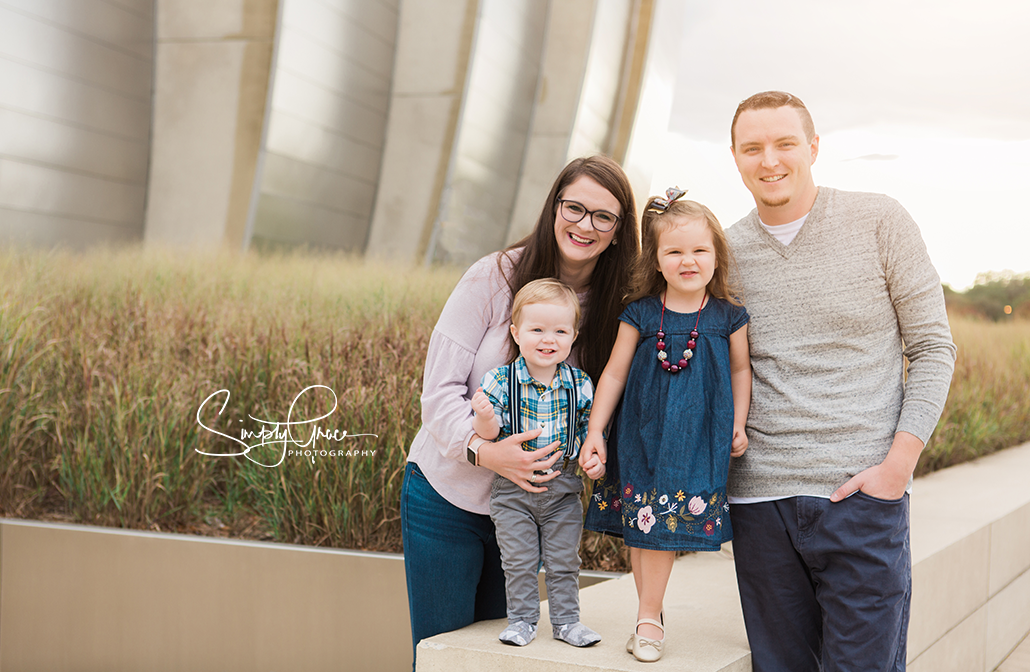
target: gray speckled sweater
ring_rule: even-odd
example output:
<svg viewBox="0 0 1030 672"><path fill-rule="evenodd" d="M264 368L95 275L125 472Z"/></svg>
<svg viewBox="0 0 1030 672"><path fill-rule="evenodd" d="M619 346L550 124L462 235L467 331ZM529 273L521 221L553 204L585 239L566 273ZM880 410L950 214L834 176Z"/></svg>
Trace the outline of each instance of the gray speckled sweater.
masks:
<svg viewBox="0 0 1030 672"><path fill-rule="evenodd" d="M787 247L762 228L756 209L727 230L739 270L738 283L751 318L749 334L753 372L753 393L747 427L750 448L730 465L729 494L734 497L828 496L855 473L881 462L890 449L895 431L906 431L926 442L936 425L948 393L955 357L939 276L933 267L915 222L899 203L884 195L841 191L822 186L803 228ZM903 353L910 362L905 382Z"/></svg>

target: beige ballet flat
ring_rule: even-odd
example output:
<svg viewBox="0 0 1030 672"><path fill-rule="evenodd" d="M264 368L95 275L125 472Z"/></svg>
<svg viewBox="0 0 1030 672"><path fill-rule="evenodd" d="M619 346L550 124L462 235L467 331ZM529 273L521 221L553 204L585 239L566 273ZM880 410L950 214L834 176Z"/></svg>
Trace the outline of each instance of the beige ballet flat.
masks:
<svg viewBox="0 0 1030 672"><path fill-rule="evenodd" d="M646 619L640 619L637 623L637 628L641 624L648 624L656 626L662 630L663 636L661 640L655 640L640 636L636 631L631 639L631 651L636 659L642 662L653 662L657 661L662 657L665 638L664 635L664 627L662 623L653 619Z"/></svg>

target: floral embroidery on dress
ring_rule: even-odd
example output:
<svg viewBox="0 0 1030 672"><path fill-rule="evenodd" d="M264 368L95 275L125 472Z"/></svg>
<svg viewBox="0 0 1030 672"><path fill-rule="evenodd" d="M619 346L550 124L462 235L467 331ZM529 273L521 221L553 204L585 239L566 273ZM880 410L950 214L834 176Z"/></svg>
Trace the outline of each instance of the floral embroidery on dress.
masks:
<svg viewBox="0 0 1030 672"><path fill-rule="evenodd" d="M637 518L637 524L640 530L646 534L649 533L651 528L655 524L655 519L653 515L651 506L644 506L638 511Z"/></svg>
<svg viewBox="0 0 1030 672"><path fill-rule="evenodd" d="M597 485L590 498L591 504L595 511L621 517L623 526L648 534L658 525L672 533L700 538L712 537L724 527L723 518L729 508L724 489L713 493L690 493L680 488L674 494L660 493L655 489L638 492L634 484L605 483Z"/></svg>
<svg viewBox="0 0 1030 672"><path fill-rule="evenodd" d="M711 538L723 525L722 517L728 508L725 492L721 490L712 494L705 493L689 495L680 489L673 497L653 489L649 492L634 492L635 488L628 484L621 491L624 496L621 500L616 498L611 501L610 507L613 512L621 511L623 524L632 529L638 529L645 534L649 534L654 524L662 524L669 532ZM597 504L597 509L602 512L609 508L608 503L602 498ZM605 495L612 494L606 490Z"/></svg>

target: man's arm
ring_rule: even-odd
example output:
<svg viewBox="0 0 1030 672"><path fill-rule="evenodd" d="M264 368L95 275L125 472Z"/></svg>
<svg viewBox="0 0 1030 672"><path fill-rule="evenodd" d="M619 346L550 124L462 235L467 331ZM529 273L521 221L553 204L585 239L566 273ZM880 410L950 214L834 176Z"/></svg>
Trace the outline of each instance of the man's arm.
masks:
<svg viewBox="0 0 1030 672"><path fill-rule="evenodd" d="M878 230L878 242L887 285L898 322L908 366L902 407L891 448L882 463L859 473L833 493L831 500L838 501L859 490L878 498L892 500L904 495L920 454L942 414L953 374L956 350L951 335L940 279L930 260L917 226L905 209L892 199Z"/></svg>

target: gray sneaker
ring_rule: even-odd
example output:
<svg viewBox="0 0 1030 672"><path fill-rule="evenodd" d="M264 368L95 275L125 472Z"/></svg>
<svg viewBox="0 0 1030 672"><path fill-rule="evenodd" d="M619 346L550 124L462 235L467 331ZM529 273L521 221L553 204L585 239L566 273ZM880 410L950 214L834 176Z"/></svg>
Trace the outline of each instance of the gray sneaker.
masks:
<svg viewBox="0 0 1030 672"><path fill-rule="evenodd" d="M522 646L526 645L535 639L537 631L537 626L523 621L511 622L507 627L499 636L500 641L511 645Z"/></svg>
<svg viewBox="0 0 1030 672"><path fill-rule="evenodd" d="M554 638L578 647L586 647L591 646L601 641L601 636L597 633L586 626L579 622L552 626Z"/></svg>

